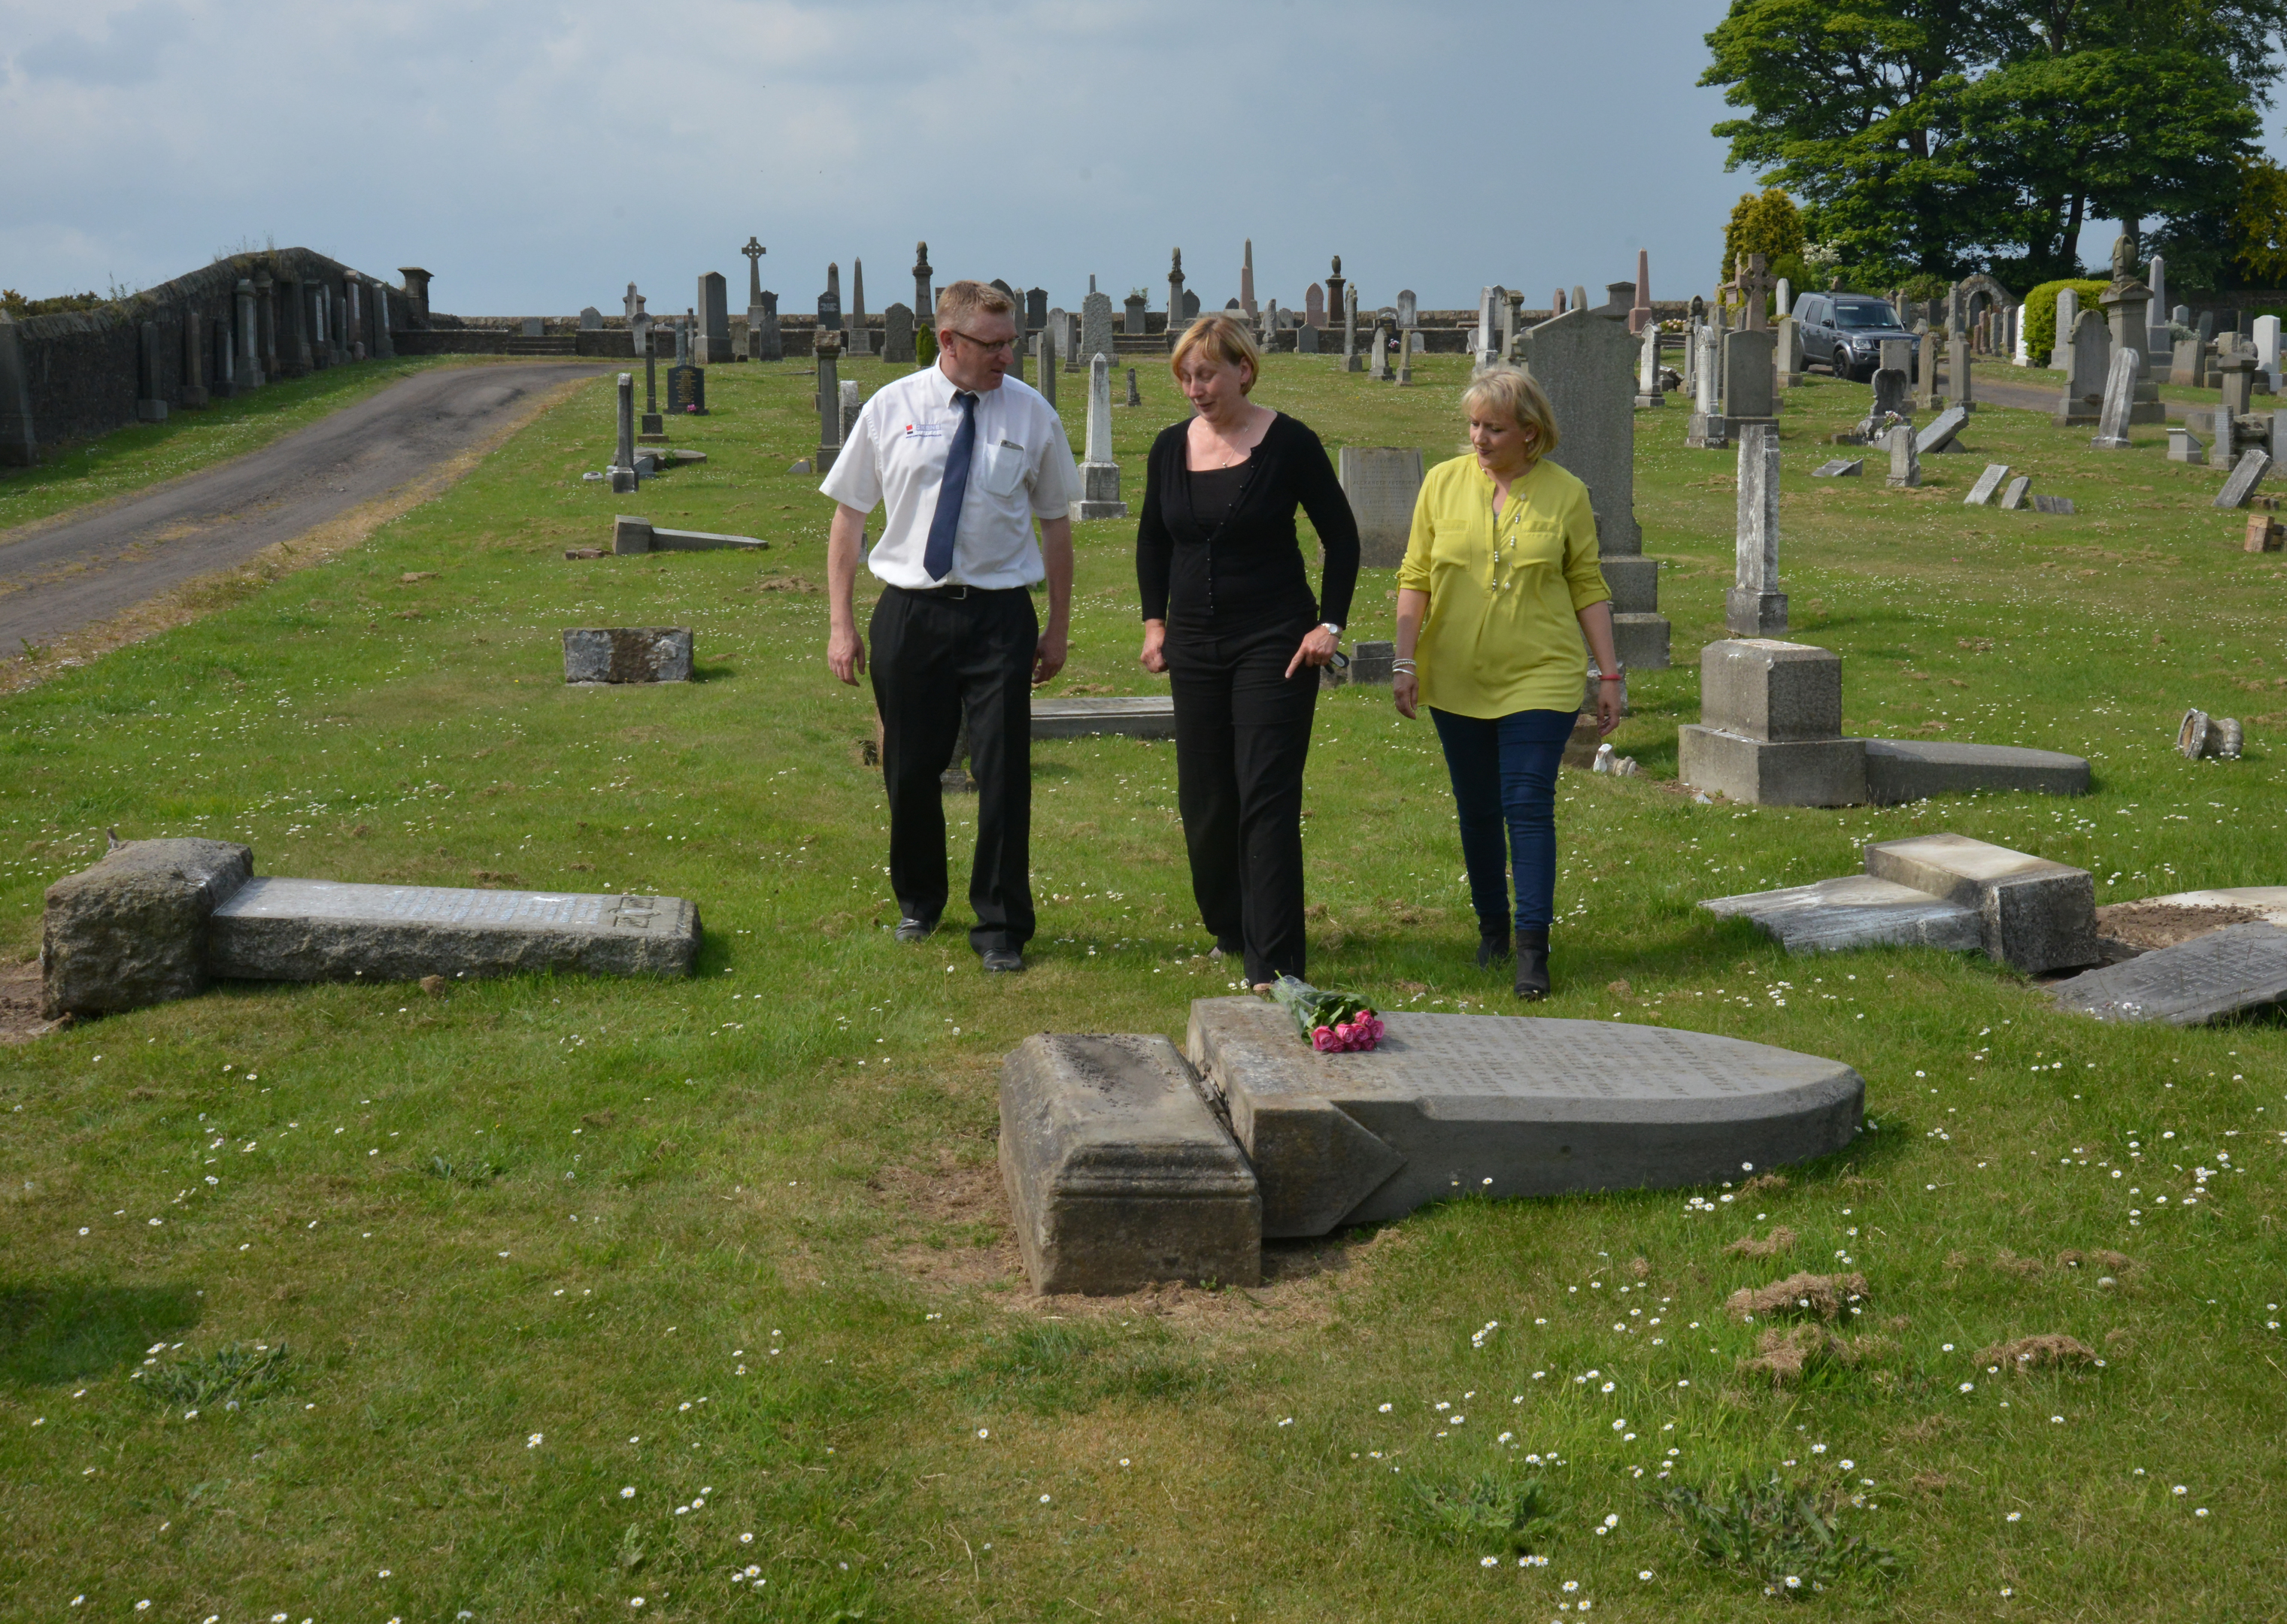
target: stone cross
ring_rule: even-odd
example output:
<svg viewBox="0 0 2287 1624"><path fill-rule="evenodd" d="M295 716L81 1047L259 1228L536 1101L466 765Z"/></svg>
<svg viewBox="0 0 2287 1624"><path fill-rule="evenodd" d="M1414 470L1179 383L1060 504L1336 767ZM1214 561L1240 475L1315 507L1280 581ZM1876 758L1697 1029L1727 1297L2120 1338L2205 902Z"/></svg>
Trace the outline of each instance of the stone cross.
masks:
<svg viewBox="0 0 2287 1624"><path fill-rule="evenodd" d="M1761 331L1767 327L1766 297L1776 285L1768 273L1768 261L1761 254L1752 254L1743 257L1736 277L1736 286L1743 309L1743 325L1747 331Z"/></svg>
<svg viewBox="0 0 2287 1624"><path fill-rule="evenodd" d="M761 288L759 280L759 260L767 251L756 236L750 235L749 242L739 251L749 260L750 276L749 307L761 304ZM635 286L630 283L631 295Z"/></svg>
<svg viewBox="0 0 2287 1624"><path fill-rule="evenodd" d="M623 299L623 313L631 325L637 312L639 299L636 282L630 281L627 286L627 290Z"/></svg>
<svg viewBox="0 0 2287 1624"><path fill-rule="evenodd" d="M1735 637L1783 637L1787 630L1787 597L1778 587L1779 505L1781 453L1777 430L1763 423L1750 423L1742 431L1737 456L1737 489L1735 585L1726 597L1726 625Z"/></svg>
<svg viewBox="0 0 2287 1624"><path fill-rule="evenodd" d="M2101 409L2099 432L2090 442L2092 449L2126 450L2131 445L2128 435L2144 358L2137 350L2125 346L2115 349L2107 379Z"/></svg>

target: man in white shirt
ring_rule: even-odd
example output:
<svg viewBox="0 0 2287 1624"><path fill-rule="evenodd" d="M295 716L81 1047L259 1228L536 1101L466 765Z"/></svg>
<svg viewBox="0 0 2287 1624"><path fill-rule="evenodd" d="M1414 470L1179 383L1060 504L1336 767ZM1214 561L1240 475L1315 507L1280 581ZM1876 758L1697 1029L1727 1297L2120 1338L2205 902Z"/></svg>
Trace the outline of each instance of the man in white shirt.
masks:
<svg viewBox="0 0 2287 1624"><path fill-rule="evenodd" d="M1079 485L1069 444L1056 411L1023 381L1005 379L1018 336L1013 303L993 288L967 280L945 288L937 307L939 364L891 382L869 398L820 490L838 503L829 532L830 669L853 686L868 666L854 614L854 586L867 514L884 505L884 532L866 562L884 585L869 621L873 685L883 729L882 769L890 816L890 881L901 911L898 940L920 941L935 930L949 894L941 784L964 717L979 800L969 899L977 919L969 938L987 971L1019 971L1036 922L1029 886L1030 687L1050 680L1065 661L1072 565L1069 508ZM1041 630L1028 590L1046 575L1049 620Z"/></svg>

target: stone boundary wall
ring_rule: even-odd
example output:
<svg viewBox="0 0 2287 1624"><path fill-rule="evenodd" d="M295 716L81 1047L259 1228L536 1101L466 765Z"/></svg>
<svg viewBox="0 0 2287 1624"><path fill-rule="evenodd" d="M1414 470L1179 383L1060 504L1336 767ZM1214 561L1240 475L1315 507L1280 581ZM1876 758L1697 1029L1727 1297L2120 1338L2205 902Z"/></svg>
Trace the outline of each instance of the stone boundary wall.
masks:
<svg viewBox="0 0 2287 1624"><path fill-rule="evenodd" d="M233 256L120 301L91 310L36 316L17 323L0 316L0 465L36 461L40 445L99 435L135 421L159 421L169 410L193 409L279 378L398 352L394 329L419 332L428 327L427 272L404 272L407 287L395 287L305 248Z"/></svg>

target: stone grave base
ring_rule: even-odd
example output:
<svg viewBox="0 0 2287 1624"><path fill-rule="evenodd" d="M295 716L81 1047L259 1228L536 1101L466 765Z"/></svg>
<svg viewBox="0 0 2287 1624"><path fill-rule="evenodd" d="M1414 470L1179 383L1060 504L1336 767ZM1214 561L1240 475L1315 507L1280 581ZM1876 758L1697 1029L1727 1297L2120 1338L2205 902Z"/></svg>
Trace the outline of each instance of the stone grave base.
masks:
<svg viewBox="0 0 2287 1624"><path fill-rule="evenodd" d="M1037 1034L1007 1057L1001 1078L999 1158L1027 1272L1039 1293L1121 1294L1171 1279L1253 1287L1261 1277L1261 1203L1256 1177L1228 1130L1207 1106L1190 1066L1164 1037Z"/></svg>
<svg viewBox="0 0 2287 1624"><path fill-rule="evenodd" d="M1033 699L1031 709L1031 737L1036 739L1112 735L1150 739L1174 738L1175 717L1171 696L1157 696Z"/></svg>
<svg viewBox="0 0 2287 1624"><path fill-rule="evenodd" d="M1761 805L1831 807L1863 804L1867 800L1864 741L1847 738L1788 741L1763 740L1697 724L1686 724L1679 729L1679 777L1686 784L1741 802Z"/></svg>
<svg viewBox="0 0 2287 1624"><path fill-rule="evenodd" d="M2100 960L2092 877L2085 871L1959 835L1943 833L1867 846L1864 874L1769 892L1704 900L1699 905L1720 916L1745 918L1792 952L1824 951L1886 944L1925 945L1956 950L1982 950L1992 959L2035 974L2092 966Z"/></svg>
<svg viewBox="0 0 2287 1624"><path fill-rule="evenodd" d="M2066 753L2019 747L1935 741L1867 739L1865 769L1868 798L1877 805L1898 804L1940 794L1981 791L2077 795L2088 793L2091 769L2087 760Z"/></svg>
<svg viewBox="0 0 2287 1624"><path fill-rule="evenodd" d="M1666 617L1658 613L1617 612L1612 616L1615 652L1624 668L1631 670L1667 669L1671 664L1671 624Z"/></svg>
<svg viewBox="0 0 2287 1624"><path fill-rule="evenodd" d="M194 994L212 979L405 981L429 975L487 976L541 970L616 974L690 974L701 934L696 905L679 898L350 884L304 879L253 878L250 849L223 841L178 839L122 845L92 868L57 882L48 892L43 937L44 1004L51 1016L99 1013L139 1007Z"/></svg>

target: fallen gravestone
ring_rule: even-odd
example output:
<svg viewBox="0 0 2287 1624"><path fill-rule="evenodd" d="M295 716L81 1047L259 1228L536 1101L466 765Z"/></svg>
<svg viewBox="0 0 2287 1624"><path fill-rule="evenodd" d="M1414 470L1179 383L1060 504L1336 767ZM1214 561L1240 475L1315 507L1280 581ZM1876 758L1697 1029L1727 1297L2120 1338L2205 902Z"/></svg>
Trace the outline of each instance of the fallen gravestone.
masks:
<svg viewBox="0 0 2287 1624"><path fill-rule="evenodd" d="M1423 476L1423 456L1418 448L1343 446L1338 452L1339 479L1352 510L1359 533L1361 563L1365 567L1394 569L1403 562Z"/></svg>
<svg viewBox="0 0 2287 1624"><path fill-rule="evenodd" d="M2251 922L2233 925L2082 974L2050 989L2060 1006L2103 1020L2126 1022L2159 1021L2180 1027L2196 1025L2287 999L2287 930L2269 923Z"/></svg>
<svg viewBox="0 0 2287 1624"><path fill-rule="evenodd" d="M2023 747L1928 740L1867 739L1865 767L1869 800L1878 805L1903 804L1944 793L2018 792L2076 795L2088 793L2091 773L2088 760L2066 753Z"/></svg>
<svg viewBox="0 0 2287 1624"><path fill-rule="evenodd" d="M1350 682L1362 685L1387 686L1391 684L1394 674L1395 643L1388 641L1362 641L1354 645L1347 674Z"/></svg>
<svg viewBox="0 0 2287 1624"><path fill-rule="evenodd" d="M1868 846L1864 874L1777 890L1705 900L1699 905L1720 916L1745 918L1797 953L1901 943L1983 952L2030 974L2098 963L2093 878L2087 872L1959 835L1939 834Z"/></svg>
<svg viewBox="0 0 2287 1624"><path fill-rule="evenodd" d="M1164 1037L1041 1034L1029 1037L1005 1060L1001 1080L999 1159L1027 1271L1037 1292L1122 1293L1169 1279L1252 1287L1261 1279L1262 1209L1256 1178L1230 1132L1205 1100L1190 1066Z"/></svg>
<svg viewBox="0 0 2287 1624"><path fill-rule="evenodd" d="M1922 456L1962 450L1954 442L1959 431L1967 422L1968 407L1957 404L1945 410L1918 435L1915 443L1917 456Z"/></svg>
<svg viewBox="0 0 2287 1624"><path fill-rule="evenodd" d="M1965 505L1987 506L1994 500L2003 482L2008 478L2010 470L2007 465L1993 464L1987 466L1965 498Z"/></svg>
<svg viewBox="0 0 2287 1624"><path fill-rule="evenodd" d="M1855 477L1863 476L1865 460L1862 459L1832 459L1812 471L1812 477Z"/></svg>
<svg viewBox="0 0 2287 1624"><path fill-rule="evenodd" d="M2030 497L2030 506L2034 511L2049 514L2073 515L2077 510L2070 498L2046 494L2035 494Z"/></svg>
<svg viewBox="0 0 2287 1624"><path fill-rule="evenodd" d="M2003 511L2022 511L2029 504L2029 494L2031 480L2030 475L2020 475L2009 482L1998 505Z"/></svg>
<svg viewBox="0 0 2287 1624"><path fill-rule="evenodd" d="M1222 997L1192 1003L1186 1045L1189 1060L1221 1100L1259 1180L1265 1237L1323 1235L1339 1226L1396 1218L1428 1202L1468 1194L1499 1198L1711 1183L1844 1149L1859 1127L1864 1084L1846 1064L1736 1039L1654 1027L1577 1021L1392 1013L1375 1052L1323 1055L1306 1047L1284 1008L1256 997Z"/></svg>
<svg viewBox="0 0 2287 1624"><path fill-rule="evenodd" d="M1101 735L1113 735L1149 739L1175 737L1175 718L1172 697L1162 695L1120 698L1033 698L1031 709L1031 737L1034 738L1069 738Z"/></svg>
<svg viewBox="0 0 2287 1624"><path fill-rule="evenodd" d="M132 842L117 847L92 868L54 883L47 893L42 952L44 1001L50 1016L112 1013L194 995L211 979L402 980L429 975L479 976L541 970L610 974L688 974L700 938L698 909L685 899L350 884L252 877L252 854L245 846L202 839Z"/></svg>
<svg viewBox="0 0 2287 1624"><path fill-rule="evenodd" d="M749 537L659 527L641 517L622 515L615 517L612 552L621 556L668 551L739 549L759 550L770 548L769 541Z"/></svg>
<svg viewBox="0 0 2287 1624"><path fill-rule="evenodd" d="M2249 450L2243 454L2212 503L2218 508L2244 508L2271 466L2272 459L2267 452L2258 448Z"/></svg>
<svg viewBox="0 0 2287 1624"><path fill-rule="evenodd" d="M689 682L692 667L692 633L688 627L592 627L564 629L562 635L566 683L578 685Z"/></svg>

